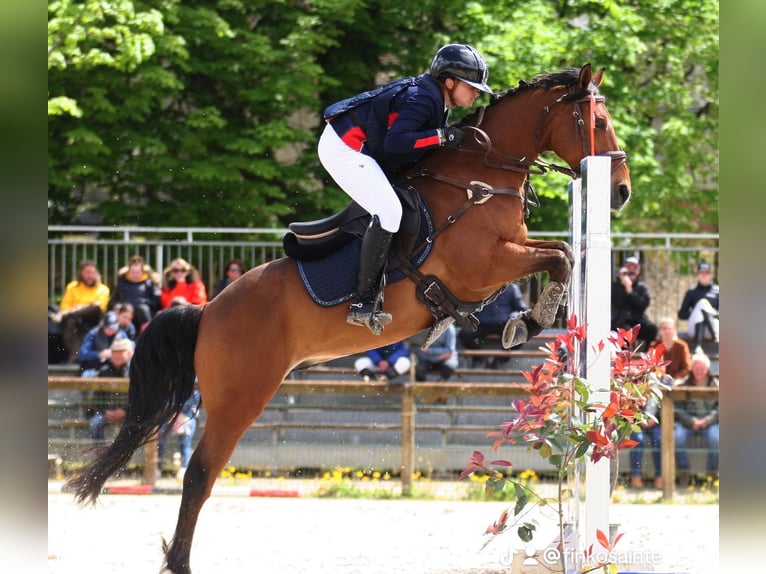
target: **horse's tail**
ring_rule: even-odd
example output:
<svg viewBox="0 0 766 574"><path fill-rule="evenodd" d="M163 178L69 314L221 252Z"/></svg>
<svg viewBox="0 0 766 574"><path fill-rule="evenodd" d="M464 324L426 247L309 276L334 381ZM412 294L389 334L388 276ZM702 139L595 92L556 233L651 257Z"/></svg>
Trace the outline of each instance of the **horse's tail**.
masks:
<svg viewBox="0 0 766 574"><path fill-rule="evenodd" d="M200 320L202 315L202 306L183 305L170 308L157 315L138 338L134 356L131 362L129 378L128 405L125 419L113 443L99 451L94 461L77 472L67 484L75 493L76 500L82 504L96 501L107 479L127 463L137 449L152 439L161 425L180 413L184 403L192 394L195 381L194 356Z"/></svg>

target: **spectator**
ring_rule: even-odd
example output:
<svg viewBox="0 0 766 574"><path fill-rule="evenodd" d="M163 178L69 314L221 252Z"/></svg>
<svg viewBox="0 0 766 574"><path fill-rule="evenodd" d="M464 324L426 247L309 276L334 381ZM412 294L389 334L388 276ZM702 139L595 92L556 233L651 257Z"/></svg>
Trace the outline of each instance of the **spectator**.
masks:
<svg viewBox="0 0 766 574"><path fill-rule="evenodd" d="M200 277L199 271L192 265L182 258L176 258L163 272L161 292L160 296L161 308L165 309L176 304L193 304L200 305L207 302L207 295L206 288Z"/></svg>
<svg viewBox="0 0 766 574"><path fill-rule="evenodd" d="M688 337L695 342L695 354L701 354L706 330L710 333L711 338L717 343L719 342L719 286L713 282L711 264L701 261L698 265L697 274L697 284L694 288L687 290L678 313L678 318L688 320Z"/></svg>
<svg viewBox="0 0 766 574"><path fill-rule="evenodd" d="M447 330L443 333L431 344L426 351L416 347L415 352L417 359L415 373L415 379L418 381L426 381L428 373L434 371L438 372L442 381L448 381L451 377L458 365L458 355L456 347L456 329L453 323Z"/></svg>
<svg viewBox="0 0 766 574"><path fill-rule="evenodd" d="M94 441L102 441L105 437L105 429L109 424L118 423L124 420L126 414L124 401L116 401L116 393L102 391L94 391L91 398L92 410L87 413L90 435ZM109 359L100 366L92 376L111 378L128 378L130 360L133 354L133 343L125 338L114 339L110 347L111 353Z"/></svg>
<svg viewBox="0 0 766 574"><path fill-rule="evenodd" d="M691 356L688 345L685 341L679 338L677 332L674 319L670 317L664 317L658 322L659 330L658 339L652 342L650 347L654 347L661 343L664 347L663 359L670 362L665 368L665 372L672 379L665 382L671 385L687 376L691 369Z"/></svg>
<svg viewBox="0 0 766 574"><path fill-rule="evenodd" d="M634 434L630 437L640 443L630 451L631 486L635 488L643 487L642 469L643 449L650 448L655 471L654 488L662 488L663 484L661 473L661 448L660 405L652 399L643 411L651 415L657 420L650 419L646 422L641 424L641 431ZM670 362L665 368L665 376L663 381L669 386L673 386L676 380L684 379L689 373L691 366L691 358L688 346L685 341L678 338L674 320L669 317L663 317L659 322L659 339L652 342L650 346L654 347L661 343L664 347L663 359Z"/></svg>
<svg viewBox="0 0 766 574"><path fill-rule="evenodd" d="M131 341L135 342L137 334L136 326L133 322L135 314L134 313L134 307L129 303L119 303L114 306L113 310L117 315L120 329L123 330Z"/></svg>
<svg viewBox="0 0 766 574"><path fill-rule="evenodd" d="M118 278L110 302L112 308L119 303L131 303L134 312L133 321L137 334L141 332L152 318L160 309L160 296L161 292L158 273L151 268L140 255L133 255L126 266L122 267L118 272Z"/></svg>
<svg viewBox="0 0 766 574"><path fill-rule="evenodd" d="M198 390L194 390L191 396L187 399L175 420L164 424L160 429L158 439L158 462L161 464L169 437L177 437L181 456L180 465L176 475L178 479L183 478L192 454L192 442L197 426L201 398Z"/></svg>
<svg viewBox="0 0 766 574"><path fill-rule="evenodd" d="M528 306L525 301L519 287L516 283L509 283L504 291L493 301L476 314L479 324L475 333L462 328L458 334L461 344L467 349L478 349L484 347L489 337L500 338L508 320L527 310ZM508 357L491 357L487 359L473 357L471 363L471 367L499 368L508 361Z"/></svg>
<svg viewBox="0 0 766 574"><path fill-rule="evenodd" d="M224 276L214 287L210 299L211 300L217 296L225 287L243 275L246 269L244 263L238 259L232 259L226 263Z"/></svg>
<svg viewBox="0 0 766 574"><path fill-rule="evenodd" d="M92 329L87 333L79 350L78 354L81 370L81 376L86 377L96 376L101 366L111 358L111 346L115 339L123 338L128 339L127 334L120 329L118 315L113 311L108 311L104 316L100 324Z"/></svg>
<svg viewBox="0 0 766 574"><path fill-rule="evenodd" d="M628 257L619 272L617 279L612 283L611 294L612 313L611 324L611 330L624 329L630 329L637 325L641 325L637 340L643 344L643 350L648 349L648 344L657 337L657 326L646 316L646 311L651 301L650 293L648 287L640 278L641 271L639 260L635 257Z"/></svg>
<svg viewBox="0 0 766 574"><path fill-rule="evenodd" d="M394 384L396 379L409 371L411 364L409 353L409 347L401 341L368 351L365 355L355 361L355 370L367 381L372 379L387 380Z"/></svg>
<svg viewBox="0 0 766 574"><path fill-rule="evenodd" d="M676 463L679 473L679 486L683 488L688 487L690 482L690 465L687 451L689 439L696 435L701 436L708 450L707 463L707 473L717 479L718 469L719 427L719 409L718 400L706 399L690 399L676 402L675 409L676 424L675 429ZM679 387L691 386L706 387L719 387L719 378L710 373L710 361L706 354L694 354L691 359L691 373L679 383Z"/></svg>
<svg viewBox="0 0 766 574"><path fill-rule="evenodd" d="M75 364L78 360L78 350L87 332L98 324L103 314L107 311L110 295L110 289L101 281L101 276L95 263L91 261L83 261L78 268L77 278L67 285L61 302L58 311L49 312L49 317L53 323L61 325L63 341L68 353L68 361Z"/></svg>
<svg viewBox="0 0 766 574"><path fill-rule="evenodd" d="M641 431L631 433L631 439L640 443L630 450L629 456L630 466L630 487L635 488L643 488L643 456L644 448L650 448L655 471L654 488L662 488L663 484L661 473L661 431L659 423L660 418L659 403L653 398L649 398L643 410L645 414L657 420L649 419L640 425Z"/></svg>

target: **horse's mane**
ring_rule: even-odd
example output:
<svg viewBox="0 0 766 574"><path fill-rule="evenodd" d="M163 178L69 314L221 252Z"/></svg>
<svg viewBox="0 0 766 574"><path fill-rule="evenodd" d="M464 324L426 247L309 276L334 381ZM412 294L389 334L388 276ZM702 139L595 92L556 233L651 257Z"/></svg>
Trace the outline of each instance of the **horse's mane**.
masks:
<svg viewBox="0 0 766 574"><path fill-rule="evenodd" d="M567 87L577 82L579 78L580 69L574 67L555 72L545 72L537 75L529 82L520 79L518 86L509 88L503 92L493 94L488 108L498 103L507 97L511 97L521 92L537 89L549 89L557 87ZM459 125L464 125L471 122L480 112L480 108L463 119Z"/></svg>

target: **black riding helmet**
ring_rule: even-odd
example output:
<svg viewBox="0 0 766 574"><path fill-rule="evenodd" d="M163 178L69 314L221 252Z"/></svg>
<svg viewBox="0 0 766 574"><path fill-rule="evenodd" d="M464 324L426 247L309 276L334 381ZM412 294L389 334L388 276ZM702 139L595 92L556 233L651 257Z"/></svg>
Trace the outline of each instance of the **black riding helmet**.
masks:
<svg viewBox="0 0 766 574"><path fill-rule="evenodd" d="M488 78L488 68L484 59L478 51L469 45L461 44L448 44L439 49L431 63L430 74L442 83L446 77L453 77L466 83L485 93L492 94L493 92L486 83Z"/></svg>

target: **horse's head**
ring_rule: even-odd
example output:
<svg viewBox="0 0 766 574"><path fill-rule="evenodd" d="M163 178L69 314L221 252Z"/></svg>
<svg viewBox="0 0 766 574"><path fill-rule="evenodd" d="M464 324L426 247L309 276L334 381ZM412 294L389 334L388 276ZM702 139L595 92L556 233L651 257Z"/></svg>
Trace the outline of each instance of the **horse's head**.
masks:
<svg viewBox="0 0 766 574"><path fill-rule="evenodd" d="M572 70L558 74L558 80L564 84L550 89L555 94L564 91L544 107L535 137L538 152L550 150L566 161L572 169L578 173L581 160L588 155L605 155L612 158L611 195L611 210L618 211L626 205L631 196L631 182L625 154L620 148L613 124L603 96L597 91L603 77L603 69L594 74L589 63L578 71ZM570 80L565 81L568 73Z"/></svg>
<svg viewBox="0 0 766 574"><path fill-rule="evenodd" d="M476 142L467 144L477 146L485 153L485 164L517 172L552 169L569 173L573 177L579 174L581 160L590 155L604 155L612 158L611 197L611 209L617 211L624 207L631 195L630 175L626 163L626 154L620 149L605 99L597 90L603 76L603 70L593 74L589 63L579 69L575 68L538 76L530 82L520 82L519 86L496 97L491 105L466 118L462 125L473 126ZM569 165L569 169L536 159L540 153L553 151Z"/></svg>

